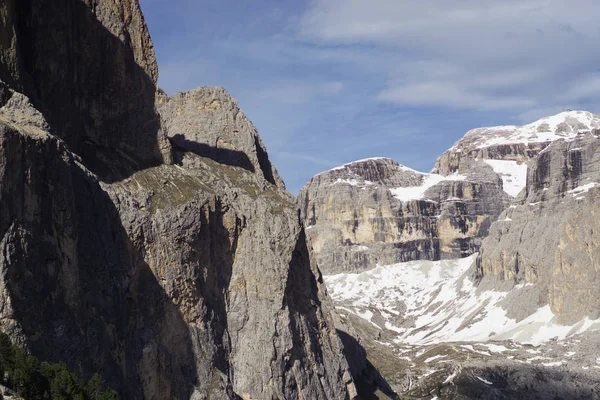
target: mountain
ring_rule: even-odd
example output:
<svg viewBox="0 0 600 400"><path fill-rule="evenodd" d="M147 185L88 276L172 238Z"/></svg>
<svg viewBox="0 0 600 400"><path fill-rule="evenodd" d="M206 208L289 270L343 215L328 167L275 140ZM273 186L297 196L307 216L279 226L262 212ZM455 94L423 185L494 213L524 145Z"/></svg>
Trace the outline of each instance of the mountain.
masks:
<svg viewBox="0 0 600 400"><path fill-rule="evenodd" d="M510 196L502 190L502 179L483 161L472 161L463 164L461 169L449 175L429 174L415 171L389 159L380 158L357 161L314 176L301 190L298 199L308 238L319 266L324 272L329 273L345 270L358 271L381 265L420 259L436 260L470 255L477 251L491 224L510 203Z"/></svg>
<svg viewBox="0 0 600 400"><path fill-rule="evenodd" d="M346 346L367 354L368 362L348 357L358 383L365 379L390 398L400 396L451 398L597 398L596 387L600 381L596 354L600 344L599 284L596 277L599 268L598 199L600 162L598 145L600 117L584 111L566 111L521 127L478 128L470 131L439 158L431 174L418 173L387 159L357 161L313 177L299 197L314 258L325 273L324 279L335 303L338 329L353 337L360 346L345 338ZM443 220L449 211L438 212L428 223L432 230L405 227L424 216L404 212L416 200L423 204L480 203L479 214L454 215L454 219L487 216L490 225L472 233L473 250L460 254L411 253L403 248L410 240L401 241L410 232L441 241L439 220ZM508 198L502 205L481 197L466 196L464 192L456 199L434 197L438 185L455 185L459 181L503 191ZM369 257L352 258L358 248ZM381 170L387 165L386 173L377 175L367 170ZM358 236L362 229L369 229L370 236ZM398 248L401 255L385 256ZM415 250L425 247L413 241ZM395 235L397 242L384 240Z"/></svg>
<svg viewBox="0 0 600 400"><path fill-rule="evenodd" d="M294 199L286 190L256 130L224 88L203 88L169 97L157 88L158 69L150 36L137 0L60 0L51 2L5 0L1 2L0 95L0 329L41 360L64 361L72 371L87 377L96 372L125 399L289 398L332 399L356 398L356 390L333 323L330 303L320 274L310 257Z"/></svg>
<svg viewBox="0 0 600 400"><path fill-rule="evenodd" d="M528 163L554 141L561 140L569 142L600 127L600 117L585 111L568 111L522 126L508 126L473 129L439 157L431 174L418 172L385 158L376 158L356 161L316 175L301 189L298 199L308 236L321 269L329 273L345 270L363 270L374 266L421 259L436 260L467 256L478 251L492 224L500 214L525 187Z"/></svg>

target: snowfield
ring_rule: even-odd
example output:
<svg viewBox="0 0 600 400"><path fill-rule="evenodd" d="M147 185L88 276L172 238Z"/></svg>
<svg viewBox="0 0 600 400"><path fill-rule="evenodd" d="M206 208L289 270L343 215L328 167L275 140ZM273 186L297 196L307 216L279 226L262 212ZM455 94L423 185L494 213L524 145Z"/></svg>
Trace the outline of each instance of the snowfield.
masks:
<svg viewBox="0 0 600 400"><path fill-rule="evenodd" d="M509 160L499 160L483 159L484 162L492 167L495 173L497 173L501 178L503 182L503 190L512 197L516 197L526 185L527 171L527 164Z"/></svg>
<svg viewBox="0 0 600 400"><path fill-rule="evenodd" d="M571 140L576 137L579 133L590 131L594 129L600 128L600 116L594 114L586 111L566 111L544 118L529 124L521 126L504 126L477 128L468 132L459 142L465 141L471 143L470 148L482 148L499 145L523 143L521 144L540 143L554 141L562 139ZM451 149L455 151L461 150L455 145Z"/></svg>
<svg viewBox="0 0 600 400"><path fill-rule="evenodd" d="M600 328L600 320L585 319L571 326L561 326L547 304L521 320L510 318L502 304L508 295L515 295L519 291L535 290L533 284L520 284L505 292L477 290L470 277L470 269L476 258L476 254L463 259L435 261L415 261L379 267L357 274L337 274L324 277L329 292L337 305L343 308L345 312L352 313L383 329L395 332L395 342L399 344L426 345L444 342L484 342L494 340L512 340L519 343L538 345L550 340L561 339L595 328ZM489 352L502 352L502 347L490 345Z"/></svg>
<svg viewBox="0 0 600 400"><path fill-rule="evenodd" d="M466 176L454 173L448 176L444 176L436 174L421 173L424 177L421 185L412 187L402 187L389 189L392 195L399 200L406 202L406 201L423 199L426 191L430 188L444 181L462 181L466 179ZM415 172L414 170L410 170Z"/></svg>

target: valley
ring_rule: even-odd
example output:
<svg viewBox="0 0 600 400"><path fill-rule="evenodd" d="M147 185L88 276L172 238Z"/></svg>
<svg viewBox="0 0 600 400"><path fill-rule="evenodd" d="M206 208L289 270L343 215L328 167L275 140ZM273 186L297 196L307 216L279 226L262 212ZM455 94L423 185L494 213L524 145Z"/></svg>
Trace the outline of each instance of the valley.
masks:
<svg viewBox="0 0 600 400"><path fill-rule="evenodd" d="M359 160L315 176L298 197L306 215L307 234L336 308L336 327L357 340L345 342L349 347L363 347L370 363L358 366L365 379L379 387L382 398L598 398L600 360L596 356L599 343L600 318L595 310L597 295L583 297L578 293L598 290L588 280L598 268L596 239L584 239L591 258L566 262L562 255L569 249L562 229L581 231L579 226L568 221L577 214L595 218L600 164L596 158L599 117L583 112L565 112L522 127L479 128L469 132L440 158L431 174L420 173L386 158ZM454 243L470 239L469 251L447 252L447 231L441 220L452 221ZM487 185L505 192L504 209L498 212L498 203L482 195ZM474 223L482 216L490 221L489 227ZM577 302L577 307L563 305L565 301ZM423 251L428 246L439 251Z"/></svg>

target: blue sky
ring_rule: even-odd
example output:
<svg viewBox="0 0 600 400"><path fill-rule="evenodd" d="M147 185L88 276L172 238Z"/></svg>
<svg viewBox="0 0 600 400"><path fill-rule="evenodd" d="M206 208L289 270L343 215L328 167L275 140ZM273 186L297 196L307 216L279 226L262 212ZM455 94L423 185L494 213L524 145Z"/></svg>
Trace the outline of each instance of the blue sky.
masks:
<svg viewBox="0 0 600 400"><path fill-rule="evenodd" d="M417 170L429 171L439 155L473 127L526 123L568 108L600 112L600 3L596 0L468 0L458 1L436 0L235 0L140 0L156 49L160 72L159 85L170 94L203 86L224 86L238 101L240 106L257 127L273 162L293 194L316 173L353 160L384 155Z"/></svg>

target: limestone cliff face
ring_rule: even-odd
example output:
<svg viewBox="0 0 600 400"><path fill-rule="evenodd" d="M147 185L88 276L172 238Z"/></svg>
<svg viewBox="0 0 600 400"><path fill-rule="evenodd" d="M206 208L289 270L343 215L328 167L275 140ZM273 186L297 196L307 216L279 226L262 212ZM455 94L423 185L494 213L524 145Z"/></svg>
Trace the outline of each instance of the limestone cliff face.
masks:
<svg viewBox="0 0 600 400"><path fill-rule="evenodd" d="M594 129L600 128L600 116L584 111L566 111L550 117L546 117L532 123L521 126L505 126L477 128L469 131L448 150L439 157L432 172L446 175L456 172L463 162L470 160L498 160L511 161L521 165L535 158L545 148L554 141L562 139L571 139L582 133L588 132Z"/></svg>
<svg viewBox="0 0 600 400"><path fill-rule="evenodd" d="M482 162L471 162L455 174L447 177L433 174L423 174L405 167L392 160L379 158L364 160L344 165L313 177L301 191L298 197L310 244L320 267L328 273L346 270L366 269L377 264L387 264L418 259L432 260L465 256L476 252L490 225L509 203L510 197L502 191L502 182L490 167Z"/></svg>
<svg viewBox="0 0 600 400"><path fill-rule="evenodd" d="M600 295L597 277L600 266L600 251L597 228L599 222L598 185L600 185L600 167L599 146L597 137L600 132L596 130L569 141L559 141L551 144L531 163L527 178L527 185L522 197L501 215L498 221L492 225L489 237L484 241L478 261L478 274L482 277L539 283L546 288L540 302L549 302L554 313L565 323L577 321L586 316L599 318L597 307Z"/></svg>
<svg viewBox="0 0 600 400"><path fill-rule="evenodd" d="M418 173L387 159L373 159L347 164L313 177L301 191L298 200L305 219L311 244L321 268L327 272L365 269L376 265L421 259L436 260L442 258L462 257L477 252L491 225L515 197L528 195L522 191L526 184L529 165L553 142L563 140L572 141L600 128L600 116L585 111L566 111L523 126L507 126L479 128L470 131L451 148L440 156L431 174Z"/></svg>
<svg viewBox="0 0 600 400"><path fill-rule="evenodd" d="M1 55L0 86L0 327L42 359L65 362L73 369L87 375L97 371L127 399L279 398L344 399L357 395L329 311L329 302L317 267L311 263L294 198L286 192L254 129L222 89L203 90L166 99L159 93L162 120L155 108L156 68L151 44L137 1L66 1L3 3L0 7L2 17L15 23L2 29L2 39L15 45ZM218 115L202 113L202 101L216 97L224 104ZM175 165L171 161L171 147L166 137L186 136L183 145L174 144ZM50 100L50 94L64 78L65 89ZM188 99L191 106L178 113L179 97ZM254 168L229 162L241 158ZM75 32L74 43L61 41ZM194 119L194 106L201 115ZM224 129L233 120L232 130ZM196 150L209 147L205 154Z"/></svg>
<svg viewBox="0 0 600 400"><path fill-rule="evenodd" d="M62 0L47 2L28 0L5 0L0 5L0 14L6 23L3 27L2 43L8 44L0 49L0 79L28 97L36 108L40 110L52 128L54 134L64 140L72 151L81 156L84 164L104 180L119 179L142 167L159 164L170 159L169 146L154 106L154 96L158 72L153 46L137 0Z"/></svg>
<svg viewBox="0 0 600 400"><path fill-rule="evenodd" d="M197 157L186 157L191 154L209 157L227 165L237 166L258 174L271 184L284 187L283 181L269 160L265 147L254 126L239 108L236 101L222 88L216 87L201 87L187 93L178 93L169 98L164 93L159 94L157 104L170 140L174 147L176 161L187 167L194 167L197 161Z"/></svg>

